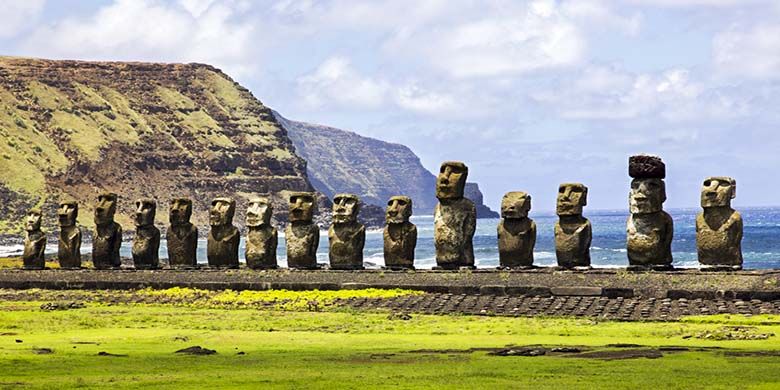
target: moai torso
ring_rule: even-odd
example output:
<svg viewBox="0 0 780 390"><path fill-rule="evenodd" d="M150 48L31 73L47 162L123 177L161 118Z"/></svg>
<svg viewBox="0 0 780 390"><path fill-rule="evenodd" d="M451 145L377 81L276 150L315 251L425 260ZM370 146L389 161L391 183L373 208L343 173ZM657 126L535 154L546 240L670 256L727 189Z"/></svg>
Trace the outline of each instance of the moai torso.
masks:
<svg viewBox="0 0 780 390"><path fill-rule="evenodd" d="M238 256L240 237L240 233L238 229L232 225L232 221L235 211L235 200L228 198L216 198L212 203L210 211L210 218L211 230L209 231L207 245L207 253L208 263L210 267L221 268L239 268Z"/></svg>
<svg viewBox="0 0 780 390"><path fill-rule="evenodd" d="M44 256L46 243L46 234L40 229L41 223L41 213L36 210L32 210L27 214L26 223L26 233L24 243L23 258L23 267L26 269L45 269L45 260Z"/></svg>
<svg viewBox="0 0 780 390"><path fill-rule="evenodd" d="M276 252L278 240L278 235L277 231L271 224L271 218L273 210L270 200L266 198L257 197L250 200L247 212L246 223L248 230L246 241L246 248L245 255L247 267L254 269L260 269L277 268Z"/></svg>
<svg viewBox="0 0 780 390"><path fill-rule="evenodd" d="M509 192L503 196L501 208L502 219L499 223L497 229L499 256L500 268L509 268L532 267L534 260L533 252L536 240L536 223L527 216L531 206L531 196L524 192Z"/></svg>
<svg viewBox="0 0 780 390"><path fill-rule="evenodd" d="M638 269L672 269L672 255L671 246L673 235L673 224L672 219L662 208L666 198L664 178L665 174L665 166L661 159L655 156L640 155L629 158L629 175L633 177L629 197L630 215L627 222L627 252L629 263L629 268Z"/></svg>
<svg viewBox="0 0 780 390"><path fill-rule="evenodd" d="M156 214L156 202L152 199L141 199L136 202L136 207L135 220L136 228L132 248L132 255L135 269L155 269L159 267L159 257L160 235L159 229L154 226L154 222Z"/></svg>
<svg viewBox="0 0 780 390"><path fill-rule="evenodd" d="M463 193L469 169L462 162L444 162L437 179L436 195L439 200L434 213L434 241L436 252L437 269L457 269L461 267L474 267L474 259L472 239L476 228L476 209L472 201L463 197Z"/></svg>
<svg viewBox="0 0 780 390"><path fill-rule="evenodd" d="M411 198L404 196L392 196L388 202L388 206L386 212L386 226L383 233L385 267L393 270L410 269L414 269L414 262L417 237L417 230L415 225L408 221L412 213L413 204Z"/></svg>
<svg viewBox="0 0 780 390"><path fill-rule="evenodd" d="M556 211L559 218L555 225L555 236L556 254L558 265L563 268L590 267L590 248L592 237L592 229L590 221L582 216L583 207L587 204L587 187L579 183L564 183L559 188Z"/></svg>
<svg viewBox="0 0 780 390"><path fill-rule="evenodd" d="M166 239L169 265L173 268L193 268L197 266L197 255L198 233L197 227L190 222L192 211L192 201L187 198L176 198L171 201L169 213L169 220L171 224L167 230Z"/></svg>
<svg viewBox="0 0 780 390"><path fill-rule="evenodd" d="M62 202L58 209L58 215L60 230L58 244L58 261L62 269L77 269L81 267L81 255L80 251L82 234L77 223L78 210L78 206L76 202Z"/></svg>
<svg viewBox="0 0 780 390"><path fill-rule="evenodd" d="M92 252L92 256L93 264L96 269L118 269L121 265L121 260L119 255L122 239L122 229L120 225L114 221L117 199L117 195L109 192L99 195L95 211L95 228L93 233Z"/></svg>
<svg viewBox="0 0 780 390"><path fill-rule="evenodd" d="M365 227L357 221L357 216L359 212L359 200L357 196L350 194L338 194L334 197L333 208L333 223L329 229L328 233L329 239L329 257L331 269L346 270L363 269L363 250L365 242Z"/></svg>
<svg viewBox="0 0 780 390"><path fill-rule="evenodd" d="M289 200L289 222L285 229L285 234L287 258L288 267L300 269L315 269L318 267L317 262L317 251L320 236L319 227L313 221L313 216L317 206L314 193L301 192L291 193Z"/></svg>
<svg viewBox="0 0 780 390"><path fill-rule="evenodd" d="M734 179L726 177L712 177L705 180L702 190L701 203L704 211L698 214L696 219L697 245L699 262L705 268L741 269L743 261L741 249L741 241L743 233L743 222L740 213L731 208L731 201L736 195L736 183Z"/></svg>

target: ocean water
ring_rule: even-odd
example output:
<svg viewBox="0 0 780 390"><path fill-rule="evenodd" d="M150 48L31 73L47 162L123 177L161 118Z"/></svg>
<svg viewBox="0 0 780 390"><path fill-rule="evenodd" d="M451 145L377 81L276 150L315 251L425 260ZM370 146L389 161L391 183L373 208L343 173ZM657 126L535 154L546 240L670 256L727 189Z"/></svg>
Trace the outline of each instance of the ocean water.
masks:
<svg viewBox="0 0 780 390"><path fill-rule="evenodd" d="M748 208L740 210L744 221L744 235L742 245L745 269L780 269L780 208ZM593 227L593 237L591 249L592 266L596 268L614 268L627 266L625 225L628 215L626 210L586 212L585 216L590 219ZM701 209L672 209L667 211L672 215L674 222L673 254L675 267L694 268L698 266L696 250L695 225L695 215ZM475 262L478 268L491 268L499 265L496 232L498 219L479 219L474 239ZM537 223L537 241L535 249L535 264L541 266L556 266L553 231L557 216L553 213L532 213L531 217ZM414 216L411 221L417 225L418 235L415 264L417 268L432 268L435 264L435 253L433 241L433 216ZM377 267L384 264L382 229L367 231L363 260ZM328 246L327 231L321 231L318 262L328 263ZM280 232L277 254L279 266L286 266L286 257L284 235ZM21 246L0 247L0 256L21 255ZM198 262L206 265L206 241L199 241ZM130 258L131 243L123 243L121 254ZM167 258L167 250L164 239L160 249L160 258ZM82 253L90 253L91 247L86 242L82 247ZM240 259L243 263L244 240L242 236ZM49 244L46 252L56 252L56 246Z"/></svg>

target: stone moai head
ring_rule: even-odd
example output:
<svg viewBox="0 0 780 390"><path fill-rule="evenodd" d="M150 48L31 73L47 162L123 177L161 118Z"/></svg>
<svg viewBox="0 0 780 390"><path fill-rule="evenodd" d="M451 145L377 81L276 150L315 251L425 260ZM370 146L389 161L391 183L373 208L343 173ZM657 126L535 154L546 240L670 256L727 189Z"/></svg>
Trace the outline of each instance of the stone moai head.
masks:
<svg viewBox="0 0 780 390"><path fill-rule="evenodd" d="M665 178L665 165L660 157L648 155L638 155L629 157L629 174L633 179L631 183L631 190L629 196L629 203L630 213L635 214L648 214L658 212L662 210L666 197L664 178Z"/></svg>
<svg viewBox="0 0 780 390"><path fill-rule="evenodd" d="M246 217L246 227L257 227L270 225L273 212L273 207L270 201L267 197L255 197L249 200Z"/></svg>
<svg viewBox="0 0 780 390"><path fill-rule="evenodd" d="M59 224L61 227L65 227L74 226L76 223L78 215L78 203L75 201L65 201L61 202L57 211Z"/></svg>
<svg viewBox="0 0 780 390"><path fill-rule="evenodd" d="M114 193L103 193L98 195L98 198L94 214L94 221L96 225L105 225L113 222L116 210L118 196Z"/></svg>
<svg viewBox="0 0 780 390"><path fill-rule="evenodd" d="M184 225L189 224L192 213L193 206L192 204L192 200L188 198L175 198L170 201L169 216L169 220L172 225Z"/></svg>
<svg viewBox="0 0 780 390"><path fill-rule="evenodd" d="M565 183L560 185L557 198L556 212L558 216L571 215L581 215L583 211L583 207L587 204L587 199L588 189L584 184L578 183Z"/></svg>
<svg viewBox="0 0 780 390"><path fill-rule="evenodd" d="M28 212L26 218L25 230L29 232L39 231L41 227L42 215L40 211L41 210L33 209Z"/></svg>
<svg viewBox="0 0 780 390"><path fill-rule="evenodd" d="M356 222L360 207L360 202L359 197L353 194L338 194L334 196L332 209L333 215L333 223L347 223Z"/></svg>
<svg viewBox="0 0 780 390"><path fill-rule="evenodd" d="M139 227L153 225L155 220L157 203L154 199L144 198L145 199L140 199L135 202L135 212L134 219L135 225Z"/></svg>
<svg viewBox="0 0 780 390"><path fill-rule="evenodd" d="M225 226L232 225L232 223L235 212L236 202L231 198L224 197L214 198L211 204L210 213L210 226Z"/></svg>
<svg viewBox="0 0 780 390"><path fill-rule="evenodd" d="M501 206L501 217L507 219L520 219L527 218L531 207L531 197L528 193L520 191L513 192L508 192L503 196Z"/></svg>
<svg viewBox="0 0 780 390"><path fill-rule="evenodd" d="M468 168L464 163L456 161L448 161L443 163L442 163L436 184L436 197L439 199L456 199L463 198L464 194L464 190L468 174Z"/></svg>
<svg viewBox="0 0 780 390"><path fill-rule="evenodd" d="M701 205L703 208L718 207L731 207L731 200L736 197L736 183L735 179L728 177L710 177L704 180L701 195Z"/></svg>
<svg viewBox="0 0 780 390"><path fill-rule="evenodd" d="M290 195L289 200L289 222L312 222L314 214L317 208L317 205L314 193L304 192L295 192Z"/></svg>
<svg viewBox="0 0 780 390"><path fill-rule="evenodd" d="M412 198L405 196L392 196L387 203L386 216L386 222L389 224L398 224L408 222L412 214L413 208Z"/></svg>

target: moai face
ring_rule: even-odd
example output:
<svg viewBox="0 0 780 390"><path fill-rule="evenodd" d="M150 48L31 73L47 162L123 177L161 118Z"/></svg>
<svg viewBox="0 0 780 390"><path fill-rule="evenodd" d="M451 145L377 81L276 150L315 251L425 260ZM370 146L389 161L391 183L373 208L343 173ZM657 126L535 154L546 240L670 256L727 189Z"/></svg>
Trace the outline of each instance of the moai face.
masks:
<svg viewBox="0 0 780 390"><path fill-rule="evenodd" d="M317 206L314 195L313 193L301 192L290 194L289 203L289 222L310 222L313 220L313 216Z"/></svg>
<svg viewBox="0 0 780 390"><path fill-rule="evenodd" d="M389 224L398 224L408 222L413 210L413 206L411 198L404 196L392 196L387 203L386 216L386 222Z"/></svg>
<svg viewBox="0 0 780 390"><path fill-rule="evenodd" d="M30 210L27 214L26 221L26 225L25 229L29 232L32 232L40 230L42 217L40 210Z"/></svg>
<svg viewBox="0 0 780 390"><path fill-rule="evenodd" d="M135 202L135 215L134 217L136 226L146 226L153 225L155 220L156 212L156 201L153 199L140 199Z"/></svg>
<svg viewBox="0 0 780 390"><path fill-rule="evenodd" d="M188 198L173 198L170 203L169 216L169 220L172 225L184 225L189 224L192 213L192 200Z"/></svg>
<svg viewBox="0 0 780 390"><path fill-rule="evenodd" d="M246 221L246 227L255 227L267 225L270 225L273 209L269 199L264 197L257 197L250 200L247 210Z"/></svg>
<svg viewBox="0 0 780 390"><path fill-rule="evenodd" d="M104 225L113 222L116 209L117 197L116 193L103 193L99 195L95 210L94 219L96 225Z"/></svg>
<svg viewBox="0 0 780 390"><path fill-rule="evenodd" d="M527 218L531 207L531 196L524 192L508 192L503 196L501 207L501 216L506 219L520 219Z"/></svg>
<svg viewBox="0 0 780 390"><path fill-rule="evenodd" d="M332 210L333 212L333 223L345 223L356 222L359 211L359 199L356 195L350 194L338 194L334 197Z"/></svg>
<svg viewBox="0 0 780 390"><path fill-rule="evenodd" d="M440 172L437 179L436 190L436 197L439 199L458 199L463 197L466 182L468 174L468 168L463 162L449 161L441 164Z"/></svg>
<svg viewBox="0 0 780 390"><path fill-rule="evenodd" d="M583 211L583 206L587 205L587 198L588 188L584 185L580 183L564 183L559 186L559 190L557 198L557 204L556 211L558 216L569 215L581 215Z"/></svg>
<svg viewBox="0 0 780 390"><path fill-rule="evenodd" d="M235 201L230 198L216 198L211 202L210 215L210 226L223 226L232 225L232 223L235 211Z"/></svg>
<svg viewBox="0 0 780 390"><path fill-rule="evenodd" d="M61 202L57 211L59 223L60 227L64 227L75 226L78 214L78 206L77 202L73 201L68 201L64 202Z"/></svg>
<svg viewBox="0 0 780 390"><path fill-rule="evenodd" d="M704 180L701 195L701 205L703 208L718 207L731 207L731 200L736 197L736 182L733 178L727 177L710 177Z"/></svg>
<svg viewBox="0 0 780 390"><path fill-rule="evenodd" d="M666 199L665 184L662 179L654 178L645 178L641 179L633 179L631 185L631 189L629 197L630 214L648 214L658 212L662 210L663 203Z"/></svg>

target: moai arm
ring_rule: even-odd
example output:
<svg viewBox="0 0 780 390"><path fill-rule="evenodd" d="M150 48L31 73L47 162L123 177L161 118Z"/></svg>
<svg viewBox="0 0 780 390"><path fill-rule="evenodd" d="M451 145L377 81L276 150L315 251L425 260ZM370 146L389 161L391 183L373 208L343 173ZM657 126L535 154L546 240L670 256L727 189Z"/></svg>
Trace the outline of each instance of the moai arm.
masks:
<svg viewBox="0 0 780 390"><path fill-rule="evenodd" d="M415 247L416 249L417 237L417 229L415 225L412 225L411 229L410 230L408 239L410 240L411 254L414 255Z"/></svg>
<svg viewBox="0 0 780 390"><path fill-rule="evenodd" d="M314 254L316 258L316 256L317 250L319 245L319 241L320 237L319 228L315 223L313 226L313 237L311 241L310 253Z"/></svg>
<svg viewBox="0 0 780 390"><path fill-rule="evenodd" d="M276 253L278 245L278 232L276 228L271 227L272 233L272 241L270 247L271 252L274 259L276 259Z"/></svg>
<svg viewBox="0 0 780 390"><path fill-rule="evenodd" d="M361 226L359 230L356 235L359 243L359 247L356 249L358 249L360 253L362 253L365 245L365 226Z"/></svg>
<svg viewBox="0 0 780 390"><path fill-rule="evenodd" d="M537 238L537 230L536 223L532 220L530 221L529 232L529 243L531 251L531 256L533 256L533 251L535 247L535 243Z"/></svg>
<svg viewBox="0 0 780 390"><path fill-rule="evenodd" d="M78 256L80 256L81 252L81 248L82 236L81 230L77 225L74 230L75 230L75 235L74 233L72 237L70 237L68 245L73 247L73 253L77 255Z"/></svg>
<svg viewBox="0 0 780 390"><path fill-rule="evenodd" d="M582 230L581 234L585 234L586 238L585 240L581 240L581 253L584 253L589 250L592 240L592 228L591 221L587 220L585 225L582 229Z"/></svg>
<svg viewBox="0 0 780 390"><path fill-rule="evenodd" d="M664 217L665 228L666 234L664 238L664 248L668 248L668 255L671 260L672 257L671 248L671 244L673 240L673 221L671 216L667 212L662 212Z"/></svg>
<svg viewBox="0 0 780 390"><path fill-rule="evenodd" d="M113 242L112 252L117 258L119 257L120 249L122 242L122 229L121 225L117 224L115 224L116 228L114 233Z"/></svg>
<svg viewBox="0 0 780 390"><path fill-rule="evenodd" d="M36 258L44 258L45 249L47 241L46 233L42 233L40 237L36 240L35 245L35 250Z"/></svg>

